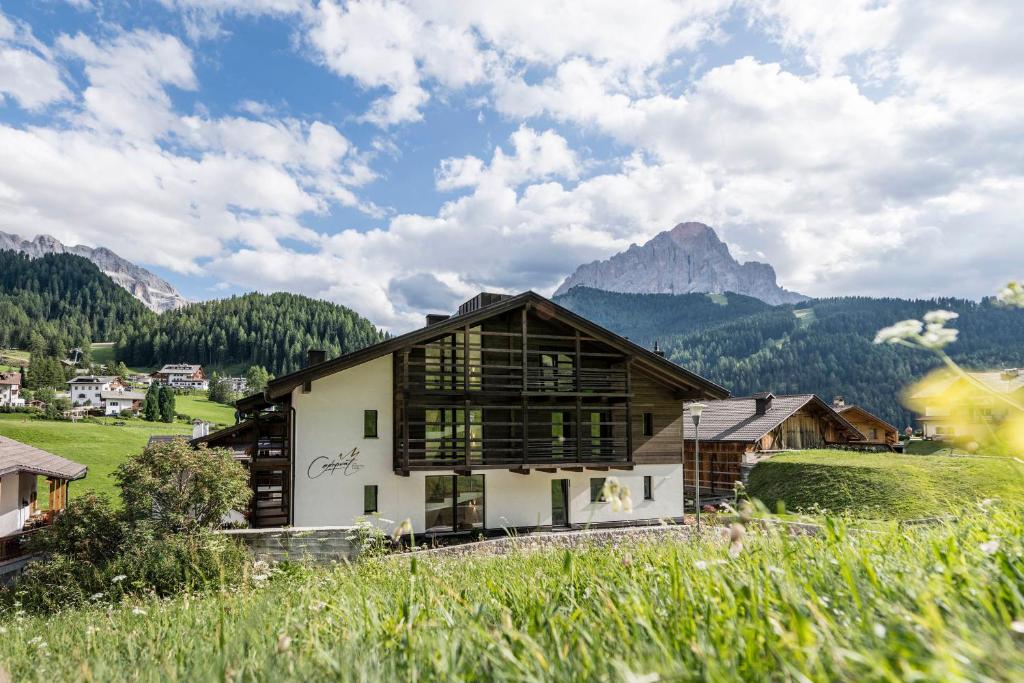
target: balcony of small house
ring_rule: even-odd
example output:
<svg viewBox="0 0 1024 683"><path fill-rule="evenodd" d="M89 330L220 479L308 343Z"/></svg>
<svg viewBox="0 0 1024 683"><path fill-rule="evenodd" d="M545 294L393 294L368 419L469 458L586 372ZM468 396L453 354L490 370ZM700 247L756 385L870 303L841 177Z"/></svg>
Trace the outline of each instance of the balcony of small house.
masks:
<svg viewBox="0 0 1024 683"><path fill-rule="evenodd" d="M419 470L441 470L464 471L492 469L507 469L525 473L532 469L544 470L567 469L628 469L632 467L626 410L621 406L528 406L525 423L520 406L491 406L484 408L470 408L468 430L463 420L464 409L426 409L426 419L410 419L408 426L408 436L401 439L396 450L396 470L402 473Z"/></svg>

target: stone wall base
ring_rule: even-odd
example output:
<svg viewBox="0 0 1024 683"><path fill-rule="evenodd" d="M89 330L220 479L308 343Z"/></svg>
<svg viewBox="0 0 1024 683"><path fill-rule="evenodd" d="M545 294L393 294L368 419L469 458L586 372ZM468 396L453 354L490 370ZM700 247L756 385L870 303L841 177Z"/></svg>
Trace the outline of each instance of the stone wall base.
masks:
<svg viewBox="0 0 1024 683"><path fill-rule="evenodd" d="M351 561L357 557L359 549L355 536L355 528L347 526L339 527L299 527L256 529L232 529L219 532L243 543L255 558L275 562L291 561L318 564L326 564Z"/></svg>

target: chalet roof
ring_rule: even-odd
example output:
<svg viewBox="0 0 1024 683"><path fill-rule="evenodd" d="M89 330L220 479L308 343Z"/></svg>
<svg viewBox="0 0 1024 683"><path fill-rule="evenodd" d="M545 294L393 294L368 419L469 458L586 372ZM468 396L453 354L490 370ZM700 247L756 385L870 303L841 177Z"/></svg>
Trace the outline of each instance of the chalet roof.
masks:
<svg viewBox="0 0 1024 683"><path fill-rule="evenodd" d="M462 312L419 329L283 376L271 381L264 394L257 394L242 399L235 404L241 409L256 407L267 399L279 398L302 384L387 355L408 345L427 341L450 330L454 330L527 305L543 309L546 314L574 326L601 341L633 357L634 361L654 374L682 386L695 387L714 397L723 398L729 395L728 390L586 319L532 291L528 291L518 295L506 297L466 312Z"/></svg>
<svg viewBox="0 0 1024 683"><path fill-rule="evenodd" d="M1010 394L1024 389L1024 369L1010 369L967 373L970 378L991 390L1003 394ZM955 384L968 380L948 372L945 377L924 382L921 389L909 397L913 399L924 399L942 395Z"/></svg>
<svg viewBox="0 0 1024 683"><path fill-rule="evenodd" d="M67 381L66 384L101 384L110 383L119 378L115 376L106 376L84 375Z"/></svg>
<svg viewBox="0 0 1024 683"><path fill-rule="evenodd" d="M174 441L176 439L187 439L187 435L151 435L147 442L147 448L158 443L166 443Z"/></svg>
<svg viewBox="0 0 1024 683"><path fill-rule="evenodd" d="M21 386L21 374L18 372L11 372L7 373L0 373L0 385L8 385Z"/></svg>
<svg viewBox="0 0 1024 683"><path fill-rule="evenodd" d="M104 400L111 399L115 399L136 400L140 401L145 399L145 394L140 392L124 391L100 391L100 398Z"/></svg>
<svg viewBox="0 0 1024 683"><path fill-rule="evenodd" d="M895 431L899 431L896 427L862 407L857 405L849 404L840 407L835 410L842 415L852 411L858 412L869 418Z"/></svg>
<svg viewBox="0 0 1024 683"><path fill-rule="evenodd" d="M16 472L27 472L54 478L68 480L75 480L85 477L87 472L86 466L12 439L0 435L0 475Z"/></svg>
<svg viewBox="0 0 1024 683"><path fill-rule="evenodd" d="M825 415L831 418L857 439L864 439L863 435L821 399L813 394L774 396L770 405L762 416L757 414L755 396L709 401L705 403L699 427L700 441L730 441L753 442L759 440L801 409L812 403L822 408ZM690 409L688 405L684 411L684 437L692 440L694 431Z"/></svg>
<svg viewBox="0 0 1024 683"><path fill-rule="evenodd" d="M194 374L201 370L202 365L196 364L166 364L157 372L163 374Z"/></svg>

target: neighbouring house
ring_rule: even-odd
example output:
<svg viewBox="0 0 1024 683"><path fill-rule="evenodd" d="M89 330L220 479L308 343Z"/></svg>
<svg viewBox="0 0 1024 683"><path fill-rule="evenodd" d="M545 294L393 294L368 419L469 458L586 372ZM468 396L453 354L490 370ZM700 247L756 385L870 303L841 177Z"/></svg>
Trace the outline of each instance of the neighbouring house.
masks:
<svg viewBox="0 0 1024 683"><path fill-rule="evenodd" d="M0 407L7 406L17 407L24 406L25 402L20 393L21 389L21 374L18 372L8 372L6 373L0 373Z"/></svg>
<svg viewBox="0 0 1024 683"><path fill-rule="evenodd" d="M247 381L245 377L225 377L220 380L226 383L230 391L235 394L245 394L248 390Z"/></svg>
<svg viewBox="0 0 1024 683"><path fill-rule="evenodd" d="M101 398L103 411L105 415L118 415L125 411L129 411L138 412L145 398L145 393L125 390L116 390L118 391L101 392Z"/></svg>
<svg viewBox="0 0 1024 683"><path fill-rule="evenodd" d="M236 402L241 420L235 425L192 441L227 448L249 467L254 496L247 518L252 527L350 525L357 518L375 513L392 520L408 519L417 535L629 524L681 518L683 506L681 435L683 401L725 399L727 390L530 291L516 296L483 293L464 303L454 315L428 315L426 327L331 360L312 350L306 368L271 381L265 391ZM609 475L630 488L633 511L618 511L601 493Z"/></svg>
<svg viewBox="0 0 1024 683"><path fill-rule="evenodd" d="M761 455L779 451L825 447L863 441L865 437L847 420L822 399L813 394L787 395L776 396L769 392L762 392L749 397L733 398L705 402L699 426L700 450L700 488L711 493L732 491L736 481L741 478L742 465L754 463ZM686 487L691 490L696 479L694 429L690 408L687 407L684 420L686 461Z"/></svg>
<svg viewBox="0 0 1024 683"><path fill-rule="evenodd" d="M1024 369L1010 368L1002 370L967 373L967 377L947 373L934 376L923 382L907 397L908 403L917 413L923 437L933 439L984 439L990 434L992 427L1000 423L1013 408L994 396L991 392L1024 407Z"/></svg>
<svg viewBox="0 0 1024 683"><path fill-rule="evenodd" d="M136 374L138 373L128 375L128 379L131 384L145 387L149 387L153 383L154 379L153 377L147 374Z"/></svg>
<svg viewBox="0 0 1024 683"><path fill-rule="evenodd" d="M102 394L123 389L124 386L119 378L115 376L83 375L67 381L69 398L73 406L88 406L94 408L101 408L103 404Z"/></svg>
<svg viewBox="0 0 1024 683"><path fill-rule="evenodd" d="M154 380L177 389L191 389L204 390L208 389L208 381L200 364L167 364L151 375Z"/></svg>
<svg viewBox="0 0 1024 683"><path fill-rule="evenodd" d="M841 395L833 399L832 408L840 414L864 436L863 445L883 447L891 449L900 443L899 430L894 426L858 405L847 404Z"/></svg>
<svg viewBox="0 0 1024 683"><path fill-rule="evenodd" d="M0 575L5 574L11 565L24 555L25 532L50 523L53 515L64 509L67 501L69 482L86 477L87 467L80 464L6 437L0 436ZM49 488L49 508L44 511L37 509L37 483L39 475L45 477Z"/></svg>

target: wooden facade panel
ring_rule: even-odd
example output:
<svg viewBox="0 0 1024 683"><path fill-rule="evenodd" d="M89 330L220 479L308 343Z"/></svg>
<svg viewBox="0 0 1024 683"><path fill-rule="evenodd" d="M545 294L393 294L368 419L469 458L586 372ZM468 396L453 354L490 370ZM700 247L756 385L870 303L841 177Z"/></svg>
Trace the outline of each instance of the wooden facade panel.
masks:
<svg viewBox="0 0 1024 683"><path fill-rule="evenodd" d="M678 464L681 459L682 436L681 427L683 423L682 412L682 399L678 398L676 391L658 382L649 375L641 371L634 371L632 378L632 414L634 462L638 464ZM652 427L652 436L644 435L644 422L649 419ZM650 418L646 418L644 414L650 414Z"/></svg>
<svg viewBox="0 0 1024 683"><path fill-rule="evenodd" d="M702 492L719 493L729 493L733 491L735 483L740 479L744 454L753 450L753 444L741 442L702 442L700 446L700 487ZM696 475L694 442L691 440L686 442L687 449L684 467L684 482L686 488L694 488L696 481Z"/></svg>

